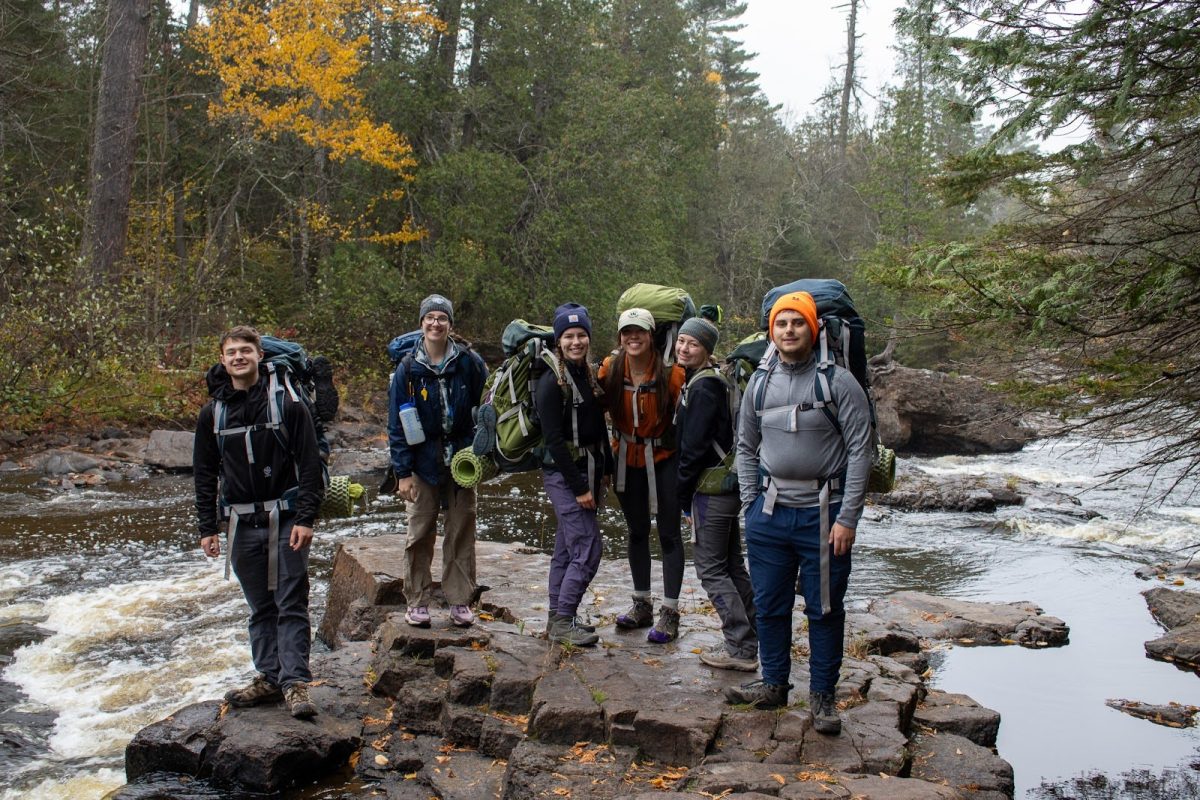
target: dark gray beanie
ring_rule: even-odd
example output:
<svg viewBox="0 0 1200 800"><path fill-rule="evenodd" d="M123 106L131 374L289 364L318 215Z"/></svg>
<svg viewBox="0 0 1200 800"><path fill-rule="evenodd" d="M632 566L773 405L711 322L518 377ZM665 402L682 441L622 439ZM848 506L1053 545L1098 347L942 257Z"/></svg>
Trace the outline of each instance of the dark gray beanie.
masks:
<svg viewBox="0 0 1200 800"><path fill-rule="evenodd" d="M428 313L435 311L441 311L447 314L452 324L454 320L453 305L448 299L439 294L431 294L421 301L418 319L420 323Z"/></svg>
<svg viewBox="0 0 1200 800"><path fill-rule="evenodd" d="M707 320L700 317L693 317L683 322L679 329L679 334L686 334L696 339L708 352L710 356L714 353L719 339L719 331L717 327Z"/></svg>

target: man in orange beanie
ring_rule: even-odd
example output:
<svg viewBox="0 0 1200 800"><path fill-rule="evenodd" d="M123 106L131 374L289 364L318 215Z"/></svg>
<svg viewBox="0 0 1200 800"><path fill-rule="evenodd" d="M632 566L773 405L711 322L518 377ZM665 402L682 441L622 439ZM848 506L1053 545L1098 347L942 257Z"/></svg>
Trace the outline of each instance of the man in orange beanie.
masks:
<svg viewBox="0 0 1200 800"><path fill-rule="evenodd" d="M809 631L809 705L816 731L833 736L842 730L834 700L844 644L844 599L851 567L851 551L864 504L872 456L869 400L849 370L819 365L812 351L820 328L813 296L801 291L781 296L770 310L768 331L779 357L765 370L756 371L747 387L740 412L737 447L737 469L746 525L746 543L757 617L762 679L726 691L728 702L770 708L787 705L791 664L792 611L797 575L802 577Z"/></svg>

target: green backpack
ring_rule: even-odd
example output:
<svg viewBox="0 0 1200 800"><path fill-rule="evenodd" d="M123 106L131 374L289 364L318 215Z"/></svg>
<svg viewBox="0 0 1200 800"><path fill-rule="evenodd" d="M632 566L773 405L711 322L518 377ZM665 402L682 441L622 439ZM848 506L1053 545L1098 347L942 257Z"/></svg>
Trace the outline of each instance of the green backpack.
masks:
<svg viewBox="0 0 1200 800"><path fill-rule="evenodd" d="M655 321L654 341L656 349L662 353L665 365L670 366L674 363L674 347L680 324L696 315L696 308L690 295L683 289L639 282L623 292L618 300L617 309L618 316L630 308L642 308L650 312Z"/></svg>
<svg viewBox="0 0 1200 800"><path fill-rule="evenodd" d="M488 377L478 411L479 431L472 451L480 458L489 454L502 472L520 472L538 468L543 464L542 437L533 397L535 384L545 369L557 370L558 361L551 347L554 335L551 327L532 324L520 318L509 323L502 335L502 347L507 359ZM576 407L582 402L582 397L573 397ZM579 395L572 382L572 390Z"/></svg>

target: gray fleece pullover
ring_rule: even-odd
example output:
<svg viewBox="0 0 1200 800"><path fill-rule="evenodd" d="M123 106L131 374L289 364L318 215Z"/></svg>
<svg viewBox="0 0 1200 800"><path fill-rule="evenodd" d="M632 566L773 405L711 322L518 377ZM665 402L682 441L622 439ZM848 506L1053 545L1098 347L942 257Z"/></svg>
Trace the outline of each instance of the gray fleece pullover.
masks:
<svg viewBox="0 0 1200 800"><path fill-rule="evenodd" d="M796 411L797 405L816 401L817 360L814 354L805 364L778 363L769 372L757 371L752 377L743 396L739 417L736 459L742 505L749 506L764 489L759 466L770 476L793 480L812 480L847 473L843 491L831 493L835 503L840 495L841 505L837 523L855 529L862 515L873 452L868 401L861 386L847 369L834 367L830 389L843 434L839 434L821 409ZM812 487L780 486L776 503L791 507L819 506L819 491ZM754 408L759 384L764 378L768 381L761 408Z"/></svg>

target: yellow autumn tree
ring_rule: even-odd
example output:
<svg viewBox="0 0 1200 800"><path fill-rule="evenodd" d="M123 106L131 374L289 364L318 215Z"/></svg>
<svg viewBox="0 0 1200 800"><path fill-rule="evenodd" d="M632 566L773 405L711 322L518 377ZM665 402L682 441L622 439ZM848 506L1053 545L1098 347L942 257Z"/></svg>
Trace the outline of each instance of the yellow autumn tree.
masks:
<svg viewBox="0 0 1200 800"><path fill-rule="evenodd" d="M289 135L313 148L320 148L332 162L355 160L388 171L398 179L398 187L372 200L364 212L348 220L334 220L328 208L306 201L300 211L309 227L340 239L358 238L399 244L419 239L423 233L407 218L398 231L380 232L367 230L371 213L379 201L399 199L416 163L407 139L384 122L373 121L357 82L371 41L352 24L372 17L376 22L434 30L443 26L425 3L371 0L219 0L210 7L208 24L196 28L194 42L204 58L202 69L216 76L221 84L219 98L209 106L210 119L246 124L254 135L272 139Z"/></svg>

